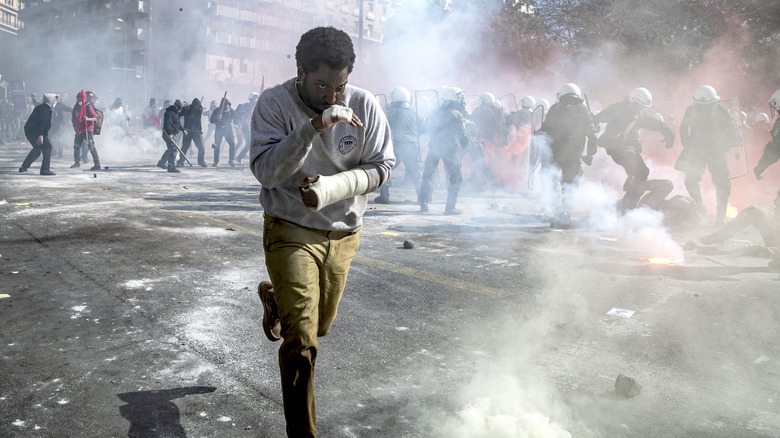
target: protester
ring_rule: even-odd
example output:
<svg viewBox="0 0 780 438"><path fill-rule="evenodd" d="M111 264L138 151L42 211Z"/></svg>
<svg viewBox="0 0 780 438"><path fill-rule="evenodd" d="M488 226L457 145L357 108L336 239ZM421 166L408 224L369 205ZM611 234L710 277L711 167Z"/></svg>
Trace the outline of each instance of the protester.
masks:
<svg viewBox="0 0 780 438"><path fill-rule="evenodd" d="M82 145L85 141L92 156L94 164L90 170L100 170L101 168L97 150L94 141L94 129L97 118L97 113L91 101L94 96L93 92L86 92L80 91L77 96L77 104L73 107L71 115L71 121L75 132L74 143L74 163L70 168L76 168L80 167Z"/></svg>
<svg viewBox="0 0 780 438"><path fill-rule="evenodd" d="M263 243L266 267L272 281L261 283L258 289L264 308L263 329L270 340L283 339L279 354L284 409L288 437L316 437L316 421L313 381L318 348L317 337L327 335L334 321L351 262L358 249L363 214L366 208L366 194L375 190L387 180L394 162L389 126L376 98L367 91L347 84L355 59L352 41L347 33L331 27L317 27L303 34L296 48L297 77L264 91L253 113L250 161L252 172L261 184L260 201L264 210Z"/></svg>
<svg viewBox="0 0 780 438"><path fill-rule="evenodd" d="M27 172L28 169L39 156L43 155L40 171L40 175L56 175L50 169L50 165L52 149L48 134L52 124L52 107L56 94L48 93L43 95L43 102L34 108L24 127L25 136L33 147L25 159L18 172Z"/></svg>

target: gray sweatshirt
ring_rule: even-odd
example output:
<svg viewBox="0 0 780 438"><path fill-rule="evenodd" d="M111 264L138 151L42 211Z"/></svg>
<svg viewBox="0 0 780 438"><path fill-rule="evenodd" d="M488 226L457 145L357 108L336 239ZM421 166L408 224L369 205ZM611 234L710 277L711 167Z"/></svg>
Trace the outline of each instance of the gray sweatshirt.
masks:
<svg viewBox="0 0 780 438"><path fill-rule="evenodd" d="M395 162L388 122L376 98L367 91L348 84L339 105L350 107L363 123L364 127L354 127L342 122L320 133L311 124L311 118L320 116L304 104L297 91L294 78L263 91L251 116L251 170L261 185L260 202L267 214L306 227L324 230L356 231L360 229L367 202L365 194L339 201L314 213L304 205L299 192L299 183L309 176L330 175L357 168L363 168L369 176L369 193L375 190L386 181Z"/></svg>

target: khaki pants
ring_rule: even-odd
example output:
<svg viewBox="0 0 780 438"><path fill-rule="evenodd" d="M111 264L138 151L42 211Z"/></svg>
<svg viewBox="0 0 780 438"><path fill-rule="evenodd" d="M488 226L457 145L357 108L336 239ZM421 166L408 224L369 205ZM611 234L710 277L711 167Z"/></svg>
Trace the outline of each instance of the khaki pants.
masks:
<svg viewBox="0 0 780 438"><path fill-rule="evenodd" d="M715 233L721 241L725 241L752 224L759 232L764 242L764 246L770 248L780 246L780 222L770 210L754 206L749 206L741 212L733 219Z"/></svg>
<svg viewBox="0 0 780 438"><path fill-rule="evenodd" d="M316 437L316 413L313 389L314 371L318 346L317 337L328 333L335 318L351 262L359 247L359 233L319 230L299 226L290 222L265 215L263 241L267 269L272 282L280 316L282 343L279 353L283 400L288 437Z"/></svg>

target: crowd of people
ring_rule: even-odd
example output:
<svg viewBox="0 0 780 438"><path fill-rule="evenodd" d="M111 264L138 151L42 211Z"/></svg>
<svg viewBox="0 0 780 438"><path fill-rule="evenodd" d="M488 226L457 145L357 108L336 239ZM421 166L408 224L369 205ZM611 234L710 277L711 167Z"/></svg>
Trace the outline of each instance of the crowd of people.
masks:
<svg viewBox="0 0 780 438"><path fill-rule="evenodd" d="M404 174L415 187L421 212L429 211L432 187L437 181L439 162L444 164L447 194L444 213L452 216L462 212L456 208L457 196L465 178L460 161L470 155L470 178L476 187L517 186L521 175L527 174L529 183L538 175L550 214L551 228L564 229L571 227L572 195L583 173L583 164L590 166L597 151L601 148L626 175L623 198L617 202L616 209L622 213L643 206L664 210L667 195L674 190L670 180L649 180L650 170L643 156L642 131L659 132L668 150L673 148L678 137L683 147L674 166L684 176L691 216L703 216L707 211L700 186L703 175L709 171L716 189L715 217L718 224L725 223L731 187L727 155L729 151L748 142L769 142L762 164L769 159L777 132L769 126L769 117L764 113L757 113L749 125L745 113L735 114L723 103L713 87L705 84L694 91L692 100L678 126L667 124L660 113L650 113L653 101L651 91L641 87L631 90L623 100L613 103L595 114L590 109L578 85L568 82L559 89L556 102L551 106L545 101L538 102L531 96L523 96L517 111L507 112L491 92L480 95L480 105L469 111L465 92L457 87L442 87L437 94L437 106L424 116L414 113L410 91L402 86L392 90L386 112L392 129L398 160L395 166L405 165ZM374 202L389 203L391 183L387 183ZM420 176L421 135L428 137L427 150ZM775 117L778 104L774 95L769 105Z"/></svg>
<svg viewBox="0 0 780 438"><path fill-rule="evenodd" d="M45 144L34 144L34 152L43 157L41 175L57 175L50 170L51 156L62 158L72 139L73 145L74 161L70 168L78 168L91 160L93 165L89 170L102 170L95 139L103 132L112 131L112 140L127 141L137 141L140 137L158 143L166 149L157 165L173 173L178 173L180 168L189 160L186 156L193 142L197 151L197 163L202 167L207 167L204 146L210 139L213 152L212 167L218 167L220 159L220 148L223 138L229 146L229 166L234 167L245 159L249 151L250 121L252 111L259 94L254 92L250 94L247 102L240 104L234 111L225 95L218 105L215 99L207 110L202 107L202 98L194 98L190 104L179 99L165 100L161 108L156 98L150 98L149 103L138 117L133 117L121 98L117 97L109 107L101 107L96 93L83 90L77 93L77 100L74 104L68 101L68 93L45 93L43 101L39 102L36 93L27 97L28 105L23 111L17 110L8 99L0 100L0 144L7 142L18 142L29 137L25 126L40 105L45 105L49 111L39 110L28 130L34 125L45 126ZM31 164L26 162L20 167L19 172L26 172ZM45 124L37 119L43 115L47 117ZM204 136L203 123L209 124Z"/></svg>

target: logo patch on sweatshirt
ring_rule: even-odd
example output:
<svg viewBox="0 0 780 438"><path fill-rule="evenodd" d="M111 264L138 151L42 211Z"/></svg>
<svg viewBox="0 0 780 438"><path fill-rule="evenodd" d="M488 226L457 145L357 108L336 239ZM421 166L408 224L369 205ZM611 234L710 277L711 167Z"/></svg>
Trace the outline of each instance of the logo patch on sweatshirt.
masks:
<svg viewBox="0 0 780 438"><path fill-rule="evenodd" d="M339 144L339 150L342 155L347 155L353 150L354 150L357 145L357 139L353 136L349 135L342 138Z"/></svg>

